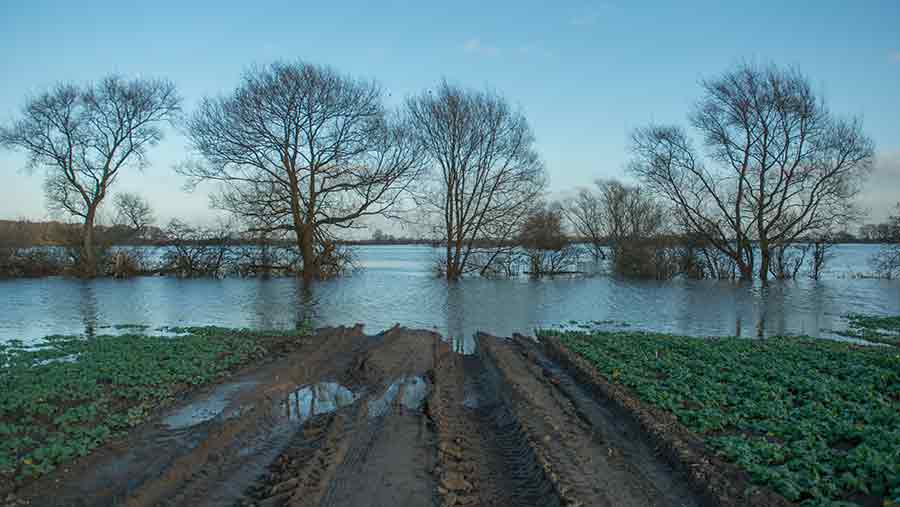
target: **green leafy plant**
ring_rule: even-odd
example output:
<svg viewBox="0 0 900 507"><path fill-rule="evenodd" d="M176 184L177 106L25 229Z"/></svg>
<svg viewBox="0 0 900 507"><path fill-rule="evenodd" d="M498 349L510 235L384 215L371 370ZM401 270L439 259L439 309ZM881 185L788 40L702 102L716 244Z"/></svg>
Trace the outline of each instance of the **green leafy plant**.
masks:
<svg viewBox="0 0 900 507"><path fill-rule="evenodd" d="M900 316L872 316L852 314L846 317L848 321L848 329L840 333L845 336L856 338L876 343L883 343L893 345L900 345Z"/></svg>
<svg viewBox="0 0 900 507"><path fill-rule="evenodd" d="M106 335L89 338L74 336L48 336L38 346L26 347L20 340L0 344L0 481L21 480L46 474L58 466L80 456L84 456L116 435L144 421L181 392L193 386L208 383L227 375L246 363L267 355L271 345L294 341L306 333L305 329L290 332L237 330L214 327L174 328L179 336L157 336L140 334ZM124 329L140 327L119 326Z"/></svg>
<svg viewBox="0 0 900 507"><path fill-rule="evenodd" d="M687 428L702 437L710 448L747 471L755 483L771 487L787 498L805 505L855 505L854 499L875 497L886 506L900 497L900 353L894 348L866 347L829 340L789 337L754 340L738 338L694 338L639 332L577 331L541 330L537 334L559 336L565 346L585 358L610 381L627 386L642 400L673 413Z"/></svg>

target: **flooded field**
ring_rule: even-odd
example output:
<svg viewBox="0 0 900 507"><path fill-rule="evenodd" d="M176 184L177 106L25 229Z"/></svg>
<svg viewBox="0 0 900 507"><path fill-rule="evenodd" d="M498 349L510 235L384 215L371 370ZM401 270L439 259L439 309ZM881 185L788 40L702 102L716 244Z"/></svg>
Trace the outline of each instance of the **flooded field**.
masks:
<svg viewBox="0 0 900 507"><path fill-rule="evenodd" d="M356 251L362 268L350 276L305 287L293 279L181 280L163 277L84 281L63 278L0 282L0 337L35 342L54 332L93 335L140 331L155 334L161 326L210 325L264 329L320 327L312 336L279 344L266 358L185 394L82 458L67 462L46 476L22 482L2 505L180 505L297 506L500 505L606 505L611 506L786 505L783 497L747 483L747 475L685 440L669 441L668 419L641 412L633 399L598 393L596 385L545 346L527 338L537 326L590 324L596 328L647 329L690 335L767 336L788 333L825 337L846 326L845 314L900 314L900 285L895 281L853 278L850 271L866 251L847 246L825 281L774 282L769 288L722 282L621 280L605 275L534 280L523 278L504 280L470 279L450 285L430 274L434 251L426 247L369 247ZM167 350L173 333L154 349Z"/></svg>
<svg viewBox="0 0 900 507"><path fill-rule="evenodd" d="M603 321L613 326L625 323L636 328L690 335L719 335L764 336L787 333L823 336L846 325L841 317L849 313L900 314L900 281L854 278L870 269L867 262L877 245L840 245L831 261L823 280L773 281L769 288L718 281L651 281L621 280L605 275L534 280L525 277L505 280L468 279L452 284L434 277L431 269L437 252L428 246L372 246L355 249L359 270L350 276L305 287L294 278L259 279L187 280L150 276L125 280L103 279L88 281L59 278L0 281L0 340L19 339L29 342L50 334L92 334L112 331L109 326L140 323L147 326L202 325L261 328L291 328L305 322L318 326L365 324L370 334L397 324L434 330L472 347L471 336L479 330L500 335L532 334L534 327L563 324L572 321Z"/></svg>

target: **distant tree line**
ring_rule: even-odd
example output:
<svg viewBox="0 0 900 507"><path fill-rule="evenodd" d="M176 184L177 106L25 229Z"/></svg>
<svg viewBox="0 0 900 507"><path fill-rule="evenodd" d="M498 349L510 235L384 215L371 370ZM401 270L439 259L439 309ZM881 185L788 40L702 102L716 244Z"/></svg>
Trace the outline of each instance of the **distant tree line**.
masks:
<svg viewBox="0 0 900 507"><path fill-rule="evenodd" d="M450 281L472 274L494 276L518 272L511 266L522 262L533 276L574 272L583 248L624 276L757 279L794 278L805 264L815 279L828 257L828 245L850 236L842 231L863 216L854 201L873 161L874 146L858 120L834 116L797 69L741 64L701 84L703 93L689 115L690 128L652 124L632 132L630 173L637 181L600 180L563 202L547 203L547 172L525 114L497 92L467 88L445 81L390 108L384 89L374 80L346 75L328 66L293 60L249 68L233 91L204 99L186 115L172 81L110 76L88 85L60 84L26 102L17 121L0 129L0 145L25 152L30 170L43 170L48 207L78 220L80 228L63 227L72 272L88 277L128 271L129 262L120 251L110 262L107 253L112 244L151 242L172 246L165 270L185 276L220 272L231 254L209 246L252 243L292 254L285 258L243 259L246 273L269 270L300 275L307 281L339 275L352 263L343 232L364 227L368 217L400 218L421 228L442 250L436 270ZM233 218L228 227L200 228L176 220L159 227L150 204L138 194L112 192L120 173L145 169L148 151L161 140L165 124L177 124L186 130L190 151L177 169L192 184L211 181L219 185L210 205ZM896 242L896 217L889 223L861 227L862 241ZM101 210L112 200L111 224L100 225ZM391 243L399 240L376 230L371 243ZM18 239L3 233L7 252Z"/></svg>

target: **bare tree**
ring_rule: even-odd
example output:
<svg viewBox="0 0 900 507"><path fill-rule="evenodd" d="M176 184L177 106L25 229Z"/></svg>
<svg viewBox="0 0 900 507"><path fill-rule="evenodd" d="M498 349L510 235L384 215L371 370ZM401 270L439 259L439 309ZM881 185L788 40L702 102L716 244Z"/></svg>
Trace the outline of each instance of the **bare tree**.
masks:
<svg viewBox="0 0 900 507"><path fill-rule="evenodd" d="M777 279L796 279L798 274L805 263L813 244L804 240L791 243L780 242L771 244L771 251L770 272L773 277Z"/></svg>
<svg viewBox="0 0 900 507"><path fill-rule="evenodd" d="M605 231L606 236L614 243L630 239L642 239L651 238L663 232L664 222L664 210L647 190L639 186L628 185L616 180L598 180L596 184L603 218L601 230Z"/></svg>
<svg viewBox="0 0 900 507"><path fill-rule="evenodd" d="M882 247L878 254L872 259L872 263L879 273L886 278L892 278L900 276L900 202L896 207L897 214L891 217L887 225L888 233L885 241L887 244Z"/></svg>
<svg viewBox="0 0 900 507"><path fill-rule="evenodd" d="M152 208L148 201L136 193L125 192L116 194L114 198L114 205L116 216L114 223L117 226L128 228L132 236L140 236L148 227L154 223L155 219Z"/></svg>
<svg viewBox="0 0 900 507"><path fill-rule="evenodd" d="M689 118L707 150L702 154L694 148L687 133L678 127L652 126L637 130L633 135L633 171L654 191L674 204L685 218L690 232L701 235L735 262L743 280L753 279L754 256L757 249L760 256L758 276L765 284L769 276L772 244L793 242L796 238L838 223L844 223L858 215L852 201L858 193L861 180L869 173L873 155L873 142L863 134L860 121L835 118L814 93L807 79L796 70L742 65L717 78L701 83L705 93Z"/></svg>
<svg viewBox="0 0 900 507"><path fill-rule="evenodd" d="M566 216L574 231L580 238L587 241L591 246L591 250L595 258L606 258L603 248L608 238L605 227L605 215L602 209L599 193L587 188L579 188L575 196L564 209Z"/></svg>
<svg viewBox="0 0 900 507"><path fill-rule="evenodd" d="M235 266L240 253L234 245L230 224L221 223L208 227L193 226L177 219L172 219L165 228L166 242L168 247L162 258L161 272L173 274L179 278L223 277Z"/></svg>
<svg viewBox="0 0 900 507"><path fill-rule="evenodd" d="M121 171L130 167L142 168L146 163L146 151L163 137L161 124L172 119L181 105L174 86L170 81L141 79L127 80L117 76L109 76L95 84L80 86L61 84L29 101L22 111L22 118L7 128L0 130L0 144L24 150L28 156L28 168L46 168L45 191L50 207L80 218L83 222L81 244L82 273L87 276L95 276L98 268L94 242L94 224L98 209Z"/></svg>
<svg viewBox="0 0 900 507"><path fill-rule="evenodd" d="M576 251L572 248L564 230L562 206L558 204L539 206L528 216L522 226L519 240L527 255L532 276L541 276L562 273L570 270L577 256Z"/></svg>
<svg viewBox="0 0 900 507"><path fill-rule="evenodd" d="M832 249L836 242L834 234L828 233L819 235L812 239L811 245L812 255L810 263L809 277L814 280L819 280L822 272L826 264L833 254Z"/></svg>
<svg viewBox="0 0 900 507"><path fill-rule="evenodd" d="M224 183L225 190L213 199L213 206L234 213L270 232L286 232L294 235L303 258L303 277L310 280L320 275L320 267L335 250L331 241L333 229L355 227L363 216L387 214L420 171L420 156L402 119L385 111L382 90L376 83L347 77L328 67L298 62L273 64L247 72L238 88L226 97L205 99L188 123L188 136L203 162L183 164L179 170L194 180L210 180Z"/></svg>
<svg viewBox="0 0 900 507"><path fill-rule="evenodd" d="M580 189L577 197L566 209L566 214L577 233L589 239L597 250L604 244L612 245L613 256L624 251L621 247L627 242L650 240L661 234L665 224L663 208L646 190L639 186L627 185L617 180L596 180L594 189Z"/></svg>
<svg viewBox="0 0 900 507"><path fill-rule="evenodd" d="M487 270L494 259L511 246L529 212L536 205L545 185L544 168L534 148L534 136L523 114L512 109L503 97L495 93L469 90L443 82L436 89L407 100L407 109L418 140L426 153L433 168L432 177L418 189L416 200L435 227L446 248L444 272L447 279L453 280L474 269ZM473 253L491 250L480 267L472 265Z"/></svg>

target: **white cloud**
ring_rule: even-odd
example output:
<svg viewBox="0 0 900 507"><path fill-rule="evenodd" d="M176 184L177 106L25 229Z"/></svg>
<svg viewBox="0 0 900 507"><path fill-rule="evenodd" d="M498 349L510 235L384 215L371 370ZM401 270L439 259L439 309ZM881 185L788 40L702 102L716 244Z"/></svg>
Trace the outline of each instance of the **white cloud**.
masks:
<svg viewBox="0 0 900 507"><path fill-rule="evenodd" d="M501 52L497 47L483 44L479 38L473 38L466 41L463 46L463 49L468 53L476 54L484 56L496 56Z"/></svg>

